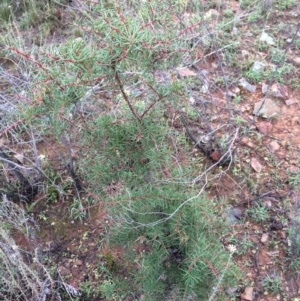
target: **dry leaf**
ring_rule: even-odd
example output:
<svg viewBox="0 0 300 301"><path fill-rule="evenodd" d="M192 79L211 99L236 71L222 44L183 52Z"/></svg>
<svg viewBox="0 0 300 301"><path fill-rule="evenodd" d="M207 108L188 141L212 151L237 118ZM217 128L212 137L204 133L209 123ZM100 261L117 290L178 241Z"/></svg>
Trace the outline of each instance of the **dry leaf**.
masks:
<svg viewBox="0 0 300 301"><path fill-rule="evenodd" d="M260 163L257 159L253 157L252 159L251 157L251 166L256 172L260 173L262 169L262 165Z"/></svg>
<svg viewBox="0 0 300 301"><path fill-rule="evenodd" d="M22 154L15 154L17 155L13 155L15 156L13 157L17 159L19 163L23 164L24 160L24 155Z"/></svg>
<svg viewBox="0 0 300 301"><path fill-rule="evenodd" d="M185 68L177 69L178 74L183 77L192 76L196 76L197 74L193 71L190 69L186 67Z"/></svg>
<svg viewBox="0 0 300 301"><path fill-rule="evenodd" d="M241 294L241 299L245 301L252 301L253 299L253 287L246 287L244 292L245 293Z"/></svg>

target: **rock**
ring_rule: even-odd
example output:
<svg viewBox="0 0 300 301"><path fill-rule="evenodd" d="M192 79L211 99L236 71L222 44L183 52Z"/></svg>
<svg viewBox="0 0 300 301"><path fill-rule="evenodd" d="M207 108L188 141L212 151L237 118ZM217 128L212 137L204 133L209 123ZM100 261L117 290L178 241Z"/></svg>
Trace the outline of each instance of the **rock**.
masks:
<svg viewBox="0 0 300 301"><path fill-rule="evenodd" d="M229 208L228 212L227 213L227 218L229 222L229 223L233 224L239 222L242 217L242 210L238 208Z"/></svg>
<svg viewBox="0 0 300 301"><path fill-rule="evenodd" d="M252 67L252 71L259 73L264 70L265 65L264 63L257 61L255 61Z"/></svg>
<svg viewBox="0 0 300 301"><path fill-rule="evenodd" d="M264 201L263 199L262 205L266 208L271 209L272 207L272 203L270 199L265 199Z"/></svg>
<svg viewBox="0 0 300 301"><path fill-rule="evenodd" d="M287 99L286 101L285 99L285 103L288 107L289 106L298 102L294 99Z"/></svg>
<svg viewBox="0 0 300 301"><path fill-rule="evenodd" d="M15 154L13 157L17 159L19 163L23 164L24 160L24 155L19 153L20 154Z"/></svg>
<svg viewBox="0 0 300 301"><path fill-rule="evenodd" d="M58 270L61 276L63 277L67 276L71 274L71 271L65 267L63 266L59 266Z"/></svg>
<svg viewBox="0 0 300 301"><path fill-rule="evenodd" d="M269 148L272 153L273 153L278 150L280 149L280 145L278 144L276 140L272 141L269 145Z"/></svg>
<svg viewBox="0 0 300 301"><path fill-rule="evenodd" d="M263 82L262 85L262 93L265 94L267 93L268 87L269 85Z"/></svg>
<svg viewBox="0 0 300 301"><path fill-rule="evenodd" d="M239 32L237 27L233 27L232 31L232 35L238 35Z"/></svg>
<svg viewBox="0 0 300 301"><path fill-rule="evenodd" d="M267 135L271 132L273 127L271 123L270 122L262 121L257 124L257 128L260 133L266 135Z"/></svg>
<svg viewBox="0 0 300 301"><path fill-rule="evenodd" d="M239 95L241 91L240 92L240 88L236 87L232 89L233 93L234 93L238 95Z"/></svg>
<svg viewBox="0 0 300 301"><path fill-rule="evenodd" d="M183 68L177 68L177 72L181 78L182 77L197 76L197 73L190 69L191 68L185 67L181 67Z"/></svg>
<svg viewBox="0 0 300 301"><path fill-rule="evenodd" d="M217 18L219 16L219 12L215 9L211 9L204 14L204 19L209 19L213 17Z"/></svg>
<svg viewBox="0 0 300 301"><path fill-rule="evenodd" d="M239 80L239 86L240 86L245 89L252 93L254 93L256 90L256 86L252 85L243 78Z"/></svg>
<svg viewBox="0 0 300 301"><path fill-rule="evenodd" d="M263 42L267 43L269 45L273 45L275 44L274 39L265 32L263 30L261 37L260 36L260 41Z"/></svg>
<svg viewBox="0 0 300 301"><path fill-rule="evenodd" d="M251 55L250 54L249 51L245 50L242 50L241 52L244 57L247 58Z"/></svg>
<svg viewBox="0 0 300 301"><path fill-rule="evenodd" d="M245 293L241 294L241 300L246 301L252 301L253 299L253 287L246 287L244 292Z"/></svg>
<svg viewBox="0 0 300 301"><path fill-rule="evenodd" d="M237 292L238 289L235 287L230 288L232 287L225 289L226 294L231 298L234 297Z"/></svg>
<svg viewBox="0 0 300 301"><path fill-rule="evenodd" d="M244 145L245 145L252 148L254 147L254 144L246 137L244 137L241 142L243 146Z"/></svg>
<svg viewBox="0 0 300 301"><path fill-rule="evenodd" d="M250 163L252 168L258 173L260 173L262 169L262 166L258 160L254 157L253 158L252 156L251 161Z"/></svg>
<svg viewBox="0 0 300 301"><path fill-rule="evenodd" d="M254 115L261 116L264 118L269 118L275 116L280 113L280 109L275 103L275 102L270 99L266 99L259 102L255 103L253 113Z"/></svg>
<svg viewBox="0 0 300 301"><path fill-rule="evenodd" d="M72 275L75 277L79 275L80 275L81 271L79 267L75 267L75 266L71 268Z"/></svg>
<svg viewBox="0 0 300 301"><path fill-rule="evenodd" d="M76 260L72 263L76 266L81 266L83 262L82 261L78 259L79 260Z"/></svg>
<svg viewBox="0 0 300 301"><path fill-rule="evenodd" d="M227 95L232 98L236 97L236 94L231 91L232 90L228 90L228 94ZM225 94L226 96L226 93Z"/></svg>
<svg viewBox="0 0 300 301"><path fill-rule="evenodd" d="M191 95L188 101L189 103L189 104L193 106L194 104L195 106L196 101L195 100Z"/></svg>
<svg viewBox="0 0 300 301"><path fill-rule="evenodd" d="M269 235L268 233L263 233L261 239L261 243L264 243L268 241Z"/></svg>
<svg viewBox="0 0 300 301"><path fill-rule="evenodd" d="M300 66L300 57L296 57L292 59L296 65Z"/></svg>
<svg viewBox="0 0 300 301"><path fill-rule="evenodd" d="M287 100L289 98L289 94L287 86L280 84L276 83L272 85L270 91L271 96L284 100Z"/></svg>

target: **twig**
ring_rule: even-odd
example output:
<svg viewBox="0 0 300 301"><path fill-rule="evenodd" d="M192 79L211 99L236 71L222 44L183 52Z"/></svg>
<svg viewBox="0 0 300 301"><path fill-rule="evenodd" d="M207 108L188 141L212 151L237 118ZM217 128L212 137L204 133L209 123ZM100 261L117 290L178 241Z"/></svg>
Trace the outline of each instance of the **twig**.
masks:
<svg viewBox="0 0 300 301"><path fill-rule="evenodd" d="M142 122L142 121L141 117L137 114L132 105L126 93L125 93L123 85L121 81L117 70L115 70L115 78L117 82L122 94L124 99L128 105L132 113L137 119L141 124Z"/></svg>

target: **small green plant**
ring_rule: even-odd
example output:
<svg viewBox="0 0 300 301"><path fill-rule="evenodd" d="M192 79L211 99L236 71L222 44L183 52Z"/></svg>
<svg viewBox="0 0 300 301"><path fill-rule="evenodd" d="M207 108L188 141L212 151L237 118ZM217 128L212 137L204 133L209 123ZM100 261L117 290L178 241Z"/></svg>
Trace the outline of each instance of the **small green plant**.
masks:
<svg viewBox="0 0 300 301"><path fill-rule="evenodd" d="M280 62L284 61L285 56L284 55L284 51L281 49L275 48L271 48L271 61L274 63L282 63Z"/></svg>
<svg viewBox="0 0 300 301"><path fill-rule="evenodd" d="M251 22L255 22L261 19L262 17L262 15L260 11L255 11L251 13L250 13L248 17L248 21Z"/></svg>
<svg viewBox="0 0 300 301"><path fill-rule="evenodd" d="M253 247L253 243L245 233L243 237L238 243L237 246L237 254L241 255L245 253L252 247Z"/></svg>
<svg viewBox="0 0 300 301"><path fill-rule="evenodd" d="M257 72L251 69L248 71L247 71L245 75L248 80L253 83L257 83L261 81L262 79L262 74L261 72Z"/></svg>
<svg viewBox="0 0 300 301"><path fill-rule="evenodd" d="M242 102L243 98L242 100L242 96L238 95L236 95L235 97L234 95L233 102L234 104L238 104Z"/></svg>
<svg viewBox="0 0 300 301"><path fill-rule="evenodd" d="M296 6L297 0L276 0L276 5L279 9L284 10L288 9L294 6L295 4Z"/></svg>
<svg viewBox="0 0 300 301"><path fill-rule="evenodd" d="M224 17L227 18L232 18L234 16L234 12L230 9L226 9L224 12Z"/></svg>
<svg viewBox="0 0 300 301"><path fill-rule="evenodd" d="M12 12L12 7L8 0L5 1L5 0L0 3L0 20L4 21L5 22L9 22L12 17L13 13Z"/></svg>
<svg viewBox="0 0 300 301"><path fill-rule="evenodd" d="M75 220L79 220L82 224L83 220L87 217L87 212L84 208L82 202L82 201L75 197L70 207L70 214L71 218Z"/></svg>
<svg viewBox="0 0 300 301"><path fill-rule="evenodd" d="M286 173L288 177L289 186L290 185L295 188L299 186L300 182L300 169L299 167L296 171L292 171L288 169L287 168Z"/></svg>
<svg viewBox="0 0 300 301"><path fill-rule="evenodd" d="M281 285L281 278L277 275L269 276L269 275L265 277L262 282L262 287L263 287L265 292L271 292L272 294L276 294L280 292L282 288Z"/></svg>
<svg viewBox="0 0 300 301"><path fill-rule="evenodd" d="M246 9L254 2L251 0L240 0L240 6L242 9Z"/></svg>
<svg viewBox="0 0 300 301"><path fill-rule="evenodd" d="M295 47L298 49L300 49L300 38L297 38L294 43Z"/></svg>
<svg viewBox="0 0 300 301"><path fill-rule="evenodd" d="M115 291L116 287L115 283L111 280L104 280L99 287L101 294L102 297L106 299L104 300L115 300Z"/></svg>
<svg viewBox="0 0 300 301"><path fill-rule="evenodd" d="M254 221L258 223L267 221L270 217L268 210L265 206L259 204L255 204L254 206L249 209L246 210L246 214L251 217Z"/></svg>
<svg viewBox="0 0 300 301"><path fill-rule="evenodd" d="M136 289L149 301L163 300L170 287L177 287L179 298L195 296L204 301L213 288L235 283L238 272L232 261L232 252L226 252L218 237L226 230L222 221L197 185L188 185L199 171L189 153L183 165L177 155L179 142L163 112L169 107L175 110L183 103L182 92L195 83L193 78L178 79L171 71L181 63L182 53L189 51L185 30L178 31L178 25L174 20L174 8L164 1L142 1L129 4L133 6L128 11L128 3L121 1L111 1L108 10L106 1L100 1L88 12L76 20L79 37L70 39L46 51L42 51L33 59L21 50L11 51L27 59L34 71L33 90L46 91L38 102L34 104L35 92L31 91L33 103L23 116L37 129L44 128L46 121L48 132L59 140L66 131L82 148L84 154L79 164L79 169L89 186L89 192L97 197L107 210L113 222L108 240L111 245L121 245L138 268L128 267L133 273L126 283L136 283ZM88 215L89 200L79 196L74 198L70 207L70 214L73 219L83 221ZM102 297L109 300L116 299L119 294L119 282L113 277L102 282L100 288ZM111 91L108 106L94 92ZM114 258L108 254L105 259L109 270L113 275L115 263ZM147 251L139 253L131 248L139 242ZM221 86L226 86L230 79L219 76ZM236 52L236 47L227 47L229 56ZM224 135L223 147L227 146L229 137ZM87 296L91 294L89 285L85 289ZM92 103L96 103L93 110L87 110ZM194 23L203 21L198 16ZM218 294L218 290L213 290L212 296ZM125 264L129 259L120 258ZM181 9L181 5L177 5L175 9Z"/></svg>

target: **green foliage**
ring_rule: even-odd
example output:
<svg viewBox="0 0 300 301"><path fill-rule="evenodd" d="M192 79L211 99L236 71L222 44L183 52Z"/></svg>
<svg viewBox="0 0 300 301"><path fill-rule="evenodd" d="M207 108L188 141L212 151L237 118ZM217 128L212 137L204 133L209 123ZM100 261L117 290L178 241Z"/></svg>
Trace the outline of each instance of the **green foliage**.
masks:
<svg viewBox="0 0 300 301"><path fill-rule="evenodd" d="M195 296L202 300L207 298L214 284L233 284L236 279L237 271L231 260L231 254L224 250L219 238L225 230L224 222L203 194L189 184L196 171L195 163L187 157L184 163L178 159L177 146L181 143L170 129L164 115L170 105L174 108L181 106L182 94L190 83L188 79L177 79L172 70L181 63L182 54L188 51L188 44L183 33L179 34L169 4L163 1L151 2L133 2L130 10L122 3L100 1L89 14L77 20L78 37L36 54L37 60L27 60L35 74L35 81L32 85L30 98L32 102L22 117L37 129L49 129L48 133L58 139L66 132L82 147L83 152L78 168L87 183L90 194L96 196L107 209L115 224L110 234L110 243L125 246L127 257L115 262L108 252L105 259L111 274L115 273L115 265L125 266L131 272L135 290L144 294L146 300L162 300L172 287L178 287L178 299ZM88 198L74 198L70 208L71 217L82 221L85 217L85 208L91 204ZM100 287L101 295L107 299L116 299L120 283L114 278L103 282ZM148 250L141 254L131 249L137 242ZM112 94L105 100L100 94L107 90ZM86 295L91 293L87 284ZM91 105L94 110L84 110ZM226 79L220 77L224 86ZM180 1L175 9L182 6ZM233 46L228 52L236 50ZM133 266L134 261L139 268Z"/></svg>
<svg viewBox="0 0 300 301"><path fill-rule="evenodd" d="M240 0L240 6L242 9L246 9L250 6L251 6L252 3L253 5L253 1L251 0Z"/></svg>
<svg viewBox="0 0 300 301"><path fill-rule="evenodd" d="M83 221L85 217L86 219L87 213L87 212L84 208L80 199L74 198L74 199L70 207L70 215L72 219L76 220L80 220L81 224Z"/></svg>
<svg viewBox="0 0 300 301"><path fill-rule="evenodd" d="M253 83L257 83L261 81L262 77L262 73L260 72L254 71L251 69L248 71L247 71L245 75L248 80Z"/></svg>
<svg viewBox="0 0 300 301"><path fill-rule="evenodd" d="M264 222L268 220L270 216L268 210L265 206L258 204L256 204L256 205L248 209L247 208L246 214L252 218L255 222Z"/></svg>
<svg viewBox="0 0 300 301"><path fill-rule="evenodd" d="M276 0L276 5L279 9L284 10L292 8L293 6L297 4L297 0Z"/></svg>
<svg viewBox="0 0 300 301"><path fill-rule="evenodd" d="M12 12L12 8L9 2L7 1L2 1L4 2L0 3L0 20L7 22L11 19L13 14Z"/></svg>
<svg viewBox="0 0 300 301"><path fill-rule="evenodd" d="M281 290L281 279L278 275L270 276L269 275L265 277L262 282L262 285L265 291L266 292L270 292L273 294L278 294Z"/></svg>

